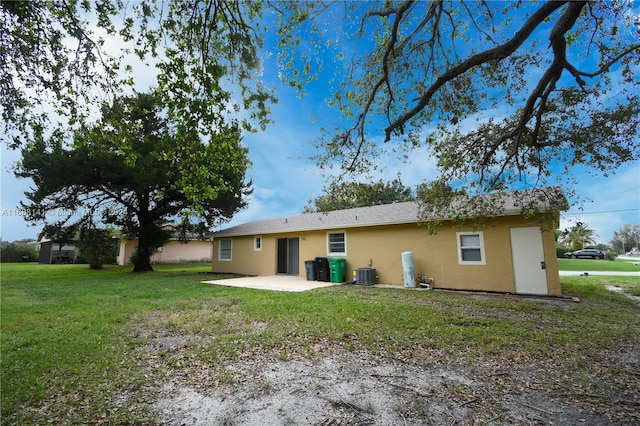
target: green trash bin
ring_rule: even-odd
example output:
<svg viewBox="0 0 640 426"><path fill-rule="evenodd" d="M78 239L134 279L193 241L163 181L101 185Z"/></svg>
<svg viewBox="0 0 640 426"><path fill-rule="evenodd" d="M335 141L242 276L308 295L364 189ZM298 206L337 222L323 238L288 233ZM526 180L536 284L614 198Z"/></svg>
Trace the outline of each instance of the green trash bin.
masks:
<svg viewBox="0 0 640 426"><path fill-rule="evenodd" d="M335 257L331 257L333 258L328 258L328 262L330 271L330 281L333 283L345 283L346 265L346 259Z"/></svg>

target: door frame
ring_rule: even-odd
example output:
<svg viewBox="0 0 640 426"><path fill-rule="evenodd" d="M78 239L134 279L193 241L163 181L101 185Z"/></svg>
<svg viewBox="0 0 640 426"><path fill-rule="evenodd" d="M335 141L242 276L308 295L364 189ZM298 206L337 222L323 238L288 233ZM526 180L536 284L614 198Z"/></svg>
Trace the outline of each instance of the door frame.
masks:
<svg viewBox="0 0 640 426"><path fill-rule="evenodd" d="M289 237L287 238L276 238L276 274L299 276L299 237Z"/></svg>

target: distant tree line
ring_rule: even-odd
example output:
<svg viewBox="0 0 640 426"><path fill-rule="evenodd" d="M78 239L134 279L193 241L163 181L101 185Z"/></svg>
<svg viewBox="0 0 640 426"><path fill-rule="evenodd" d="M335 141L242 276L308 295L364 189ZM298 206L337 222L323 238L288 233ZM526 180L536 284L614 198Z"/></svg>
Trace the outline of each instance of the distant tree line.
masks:
<svg viewBox="0 0 640 426"><path fill-rule="evenodd" d="M381 179L377 182L370 183L354 182L341 182L340 184L330 185L323 189L323 194L317 197L312 201L310 198L302 213L325 212L352 208L382 205L416 200L410 187L404 186L399 177L389 182L385 182Z"/></svg>
<svg viewBox="0 0 640 426"><path fill-rule="evenodd" d="M640 224L632 225L626 222L618 231L614 231L614 235L610 243L613 249L614 250L619 253L626 253L633 249L638 249L640 246Z"/></svg>
<svg viewBox="0 0 640 426"><path fill-rule="evenodd" d="M4 263L15 262L33 262L38 261L38 257L39 255L37 247L32 239L25 239L19 240L10 243L6 242L0 242L0 262Z"/></svg>

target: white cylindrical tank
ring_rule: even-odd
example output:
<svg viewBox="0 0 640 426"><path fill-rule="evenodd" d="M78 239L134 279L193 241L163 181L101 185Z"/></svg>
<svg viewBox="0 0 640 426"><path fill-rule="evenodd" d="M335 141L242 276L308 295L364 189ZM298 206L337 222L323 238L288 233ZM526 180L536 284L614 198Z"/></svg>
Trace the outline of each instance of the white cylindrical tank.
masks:
<svg viewBox="0 0 640 426"><path fill-rule="evenodd" d="M404 288L415 288L416 286L415 271L413 253L411 252L402 252L402 260L404 283Z"/></svg>

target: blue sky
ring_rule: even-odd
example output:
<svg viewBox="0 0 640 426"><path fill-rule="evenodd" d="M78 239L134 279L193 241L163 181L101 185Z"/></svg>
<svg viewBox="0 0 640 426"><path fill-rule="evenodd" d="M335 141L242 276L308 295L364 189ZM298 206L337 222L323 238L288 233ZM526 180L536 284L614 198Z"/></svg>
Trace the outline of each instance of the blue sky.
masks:
<svg viewBox="0 0 640 426"><path fill-rule="evenodd" d="M278 78L278 70L275 53L267 50L263 56L264 64L263 77L268 83L277 88L278 103L272 107L272 118L274 122L266 131L245 135L244 144L249 147L249 156L253 164L247 175L253 180L253 193L249 198L248 207L236 215L226 227L252 220L299 214L310 199L321 195L325 182L320 171L308 158L315 153L312 142L318 136L320 127L327 124L328 120L337 119L338 115L326 106L326 99L329 95L326 82L321 80L308 87L308 95L300 99L294 89L275 84ZM614 230L619 229L623 223L640 224L640 162L626 165L607 177L579 172L575 174L581 183L577 189L578 194L587 201L581 206L573 207L561 216L561 230L580 221L596 231L599 241L606 243L611 239ZM24 192L32 184L28 181L15 178L9 168L11 164L19 159L19 153L7 150L3 144L1 156L2 162L0 212L0 236L5 242L25 238L36 238L43 225L29 227L18 211L19 202L24 199ZM435 159L429 157L424 148L412 152L408 163L392 157L383 158L384 168L370 178L392 180L399 175L405 185L412 187L436 177ZM150 72L143 70L138 75L139 86L150 82Z"/></svg>

